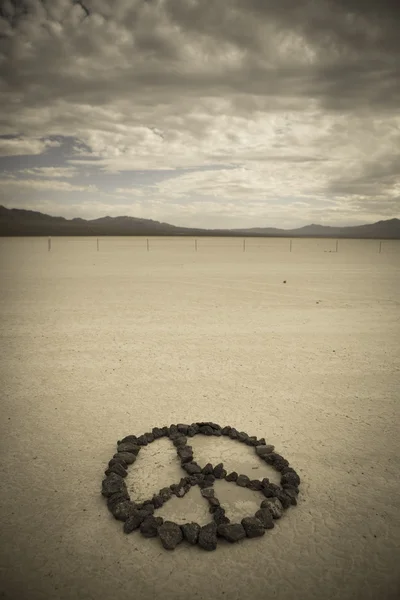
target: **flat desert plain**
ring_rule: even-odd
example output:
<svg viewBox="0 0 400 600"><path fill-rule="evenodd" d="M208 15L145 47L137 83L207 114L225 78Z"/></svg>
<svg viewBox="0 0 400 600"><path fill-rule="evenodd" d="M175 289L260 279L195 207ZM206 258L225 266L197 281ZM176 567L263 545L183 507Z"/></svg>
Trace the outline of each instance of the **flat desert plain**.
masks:
<svg viewBox="0 0 400 600"><path fill-rule="evenodd" d="M0 597L15 600L170 599L391 600L400 598L400 434L400 243L372 241L340 240L336 251L335 240L299 239L276 239L201 238L185 238L149 238L120 238L91 238L52 238L49 252L47 238L0 239L1 321L1 392ZM122 436L147 432L155 426L210 420L264 438L295 467L302 479L298 505L289 509L263 537L230 545L221 542L214 553L184 543L168 553L157 539L146 539L137 532L127 535L109 512L100 491L104 470ZM142 500L184 476L171 443L165 438L144 448L126 477L132 499ZM226 467L254 478L277 477L247 446L225 438L193 437L194 458L201 464L223 462ZM235 521L254 514L262 499L262 495L219 480L214 487L229 516ZM193 520L205 525L211 518L196 486L183 499L173 498L158 511L160 516L182 523Z"/></svg>

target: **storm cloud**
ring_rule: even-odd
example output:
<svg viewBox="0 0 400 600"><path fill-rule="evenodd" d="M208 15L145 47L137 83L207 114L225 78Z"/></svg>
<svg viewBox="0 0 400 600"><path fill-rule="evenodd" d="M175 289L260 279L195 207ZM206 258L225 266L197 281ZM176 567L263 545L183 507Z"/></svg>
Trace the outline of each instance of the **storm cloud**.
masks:
<svg viewBox="0 0 400 600"><path fill-rule="evenodd" d="M6 0L0 4L0 201L7 206L31 208L65 216L96 217L107 213L147 217L183 225L212 227L261 226L296 227L312 221L329 224L357 224L400 215L400 37L397 30L400 11L399 2L355 0L207 0Z"/></svg>

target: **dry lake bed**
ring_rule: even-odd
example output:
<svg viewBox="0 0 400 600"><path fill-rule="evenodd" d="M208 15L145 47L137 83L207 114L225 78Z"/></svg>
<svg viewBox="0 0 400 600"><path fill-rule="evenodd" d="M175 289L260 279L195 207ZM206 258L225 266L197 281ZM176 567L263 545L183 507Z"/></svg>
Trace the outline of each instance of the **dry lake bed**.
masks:
<svg viewBox="0 0 400 600"><path fill-rule="evenodd" d="M1 382L0 598L18 600L218 599L243 600L394 600L400 597L400 432L400 241L343 240L328 240L287 240L223 238L149 238L109 238L67 238L52 238L50 251L47 238L4 238L0 240ZM264 438L291 463L302 479L297 507L291 507L262 538L221 545L212 553L183 543L168 553L157 539L146 539L138 533L123 534L122 523L112 517L100 492L103 473L119 439L129 434L142 434L157 426L210 420ZM143 449L126 477L133 499L144 499L184 476L170 443L164 438ZM197 462L224 462L225 468L257 478L274 477L269 468L257 461L251 448L226 439L197 437L192 439ZM206 524L211 518L196 486L182 499L174 498L158 511L163 518ZM254 514L262 495L218 480L218 494L233 521Z"/></svg>

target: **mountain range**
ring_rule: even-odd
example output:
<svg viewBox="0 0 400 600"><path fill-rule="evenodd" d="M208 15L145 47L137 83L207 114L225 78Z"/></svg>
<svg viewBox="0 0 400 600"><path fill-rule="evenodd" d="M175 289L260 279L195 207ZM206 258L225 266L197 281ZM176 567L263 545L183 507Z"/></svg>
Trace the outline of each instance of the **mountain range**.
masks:
<svg viewBox="0 0 400 600"><path fill-rule="evenodd" d="M79 218L67 219L63 217L57 217L30 210L12 209L0 206L0 236L134 236L195 236L200 236L293 237L320 237L376 239L400 239L400 220L396 218L379 221L375 223L357 226L334 227L314 224L308 225L300 228L287 230L275 228L261 227L237 229L208 229L181 227L153 220L126 216L112 217L108 216L96 219L88 220Z"/></svg>

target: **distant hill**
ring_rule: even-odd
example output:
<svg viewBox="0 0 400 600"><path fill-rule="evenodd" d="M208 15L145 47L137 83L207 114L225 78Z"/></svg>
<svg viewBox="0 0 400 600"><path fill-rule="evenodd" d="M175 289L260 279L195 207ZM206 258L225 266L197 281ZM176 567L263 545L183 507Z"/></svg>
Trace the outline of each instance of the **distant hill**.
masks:
<svg viewBox="0 0 400 600"><path fill-rule="evenodd" d="M334 227L311 224L298 229L286 230L274 228L216 229L207 229L180 227L157 221L126 216L114 217L108 216L91 220L87 220L79 218L69 219L47 215L36 211L17 209L10 209L0 206L0 236L139 236L163 235L170 236L226 236L269 237L320 237L378 239L400 239L400 220L396 218L377 222L373 224L347 227Z"/></svg>

